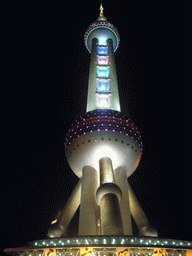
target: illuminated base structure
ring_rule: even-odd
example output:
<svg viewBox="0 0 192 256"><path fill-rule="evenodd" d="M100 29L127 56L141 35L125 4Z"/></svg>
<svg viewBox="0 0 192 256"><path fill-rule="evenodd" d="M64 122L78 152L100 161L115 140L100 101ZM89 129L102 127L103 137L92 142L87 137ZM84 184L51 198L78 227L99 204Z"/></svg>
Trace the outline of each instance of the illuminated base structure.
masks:
<svg viewBox="0 0 192 256"><path fill-rule="evenodd" d="M67 161L72 171L80 178L76 186L57 220L52 223L48 231L48 239L30 242L27 247L7 249L3 251L11 255L28 256L140 256L192 256L192 243L187 241L170 240L158 238L158 232L150 223L127 180L135 171L142 157L143 147L142 139L137 127L129 116L121 114L114 54L118 47L120 40L119 34L115 26L104 17L102 4L100 14L96 21L89 26L85 33L85 45L91 54L90 61L88 92L86 113L72 123L65 140L65 153ZM78 237L72 238L67 238L67 229L79 207L79 216ZM139 237L133 237L132 216L139 230Z"/></svg>
<svg viewBox="0 0 192 256"><path fill-rule="evenodd" d="M11 255L18 256L93 256L153 256L192 256L192 242L186 241L167 239L144 237L118 236L90 236L88 237L60 238L49 239L33 241L28 243L27 247L7 249L3 251Z"/></svg>

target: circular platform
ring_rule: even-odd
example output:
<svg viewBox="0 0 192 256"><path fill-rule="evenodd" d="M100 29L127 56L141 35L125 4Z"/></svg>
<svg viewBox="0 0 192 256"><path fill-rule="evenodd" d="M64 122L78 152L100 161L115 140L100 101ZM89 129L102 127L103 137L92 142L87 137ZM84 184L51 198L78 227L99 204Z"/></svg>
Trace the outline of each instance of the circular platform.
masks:
<svg viewBox="0 0 192 256"><path fill-rule="evenodd" d="M188 241L169 239L146 237L118 236L88 236L86 237L58 238L38 240L30 242L24 247L5 249L4 252L10 255L31 256L192 256L192 242Z"/></svg>
<svg viewBox="0 0 192 256"><path fill-rule="evenodd" d="M39 240L35 241L29 242L29 244L36 247L36 246L45 247L80 247L145 247L154 248L152 247L159 248L187 248L192 249L192 242L188 241L169 239L157 238L147 237L143 237L121 236L89 236L87 237L83 237L63 238L59 238Z"/></svg>

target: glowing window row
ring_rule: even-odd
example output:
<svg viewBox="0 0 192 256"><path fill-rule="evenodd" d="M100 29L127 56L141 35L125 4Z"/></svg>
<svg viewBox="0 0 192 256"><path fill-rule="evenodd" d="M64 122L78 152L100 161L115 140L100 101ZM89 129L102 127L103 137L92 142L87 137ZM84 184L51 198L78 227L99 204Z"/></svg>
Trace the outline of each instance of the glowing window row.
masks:
<svg viewBox="0 0 192 256"><path fill-rule="evenodd" d="M106 109L111 107L111 98L110 89L110 85L109 80L106 79L107 78L109 77L109 67L103 66L102 65L109 65L108 46L100 45L98 46L97 47L97 54L98 52L97 59L97 64L101 66L98 66L97 69L97 78L98 76L97 83L97 91L100 93L97 93L96 98L96 103L98 108ZM105 79L101 79L104 78L106 78Z"/></svg>

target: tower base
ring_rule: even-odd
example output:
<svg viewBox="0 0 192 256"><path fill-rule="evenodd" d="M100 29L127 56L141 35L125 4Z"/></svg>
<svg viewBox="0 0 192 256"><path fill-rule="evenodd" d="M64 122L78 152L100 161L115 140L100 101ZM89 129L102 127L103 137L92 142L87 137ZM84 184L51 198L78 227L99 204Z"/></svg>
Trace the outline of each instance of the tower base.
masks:
<svg viewBox="0 0 192 256"><path fill-rule="evenodd" d="M4 252L10 255L45 256L101 256L141 256L139 255L150 256L154 255L157 256L171 256L175 255L184 256L192 256L192 242L188 241L177 240L156 238L146 237L118 236L90 236L88 237L60 238L39 240L35 241L29 242L27 247L14 248L10 249L5 249Z"/></svg>

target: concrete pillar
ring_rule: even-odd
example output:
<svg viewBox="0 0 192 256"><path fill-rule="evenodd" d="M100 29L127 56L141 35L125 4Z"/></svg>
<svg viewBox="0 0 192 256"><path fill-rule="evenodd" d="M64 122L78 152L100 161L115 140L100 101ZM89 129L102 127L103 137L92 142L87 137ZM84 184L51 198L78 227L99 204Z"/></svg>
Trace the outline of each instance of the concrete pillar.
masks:
<svg viewBox="0 0 192 256"><path fill-rule="evenodd" d="M92 41L92 47L90 59L90 64L89 77L88 88L87 105L86 112L91 111L97 108L96 101L96 96L95 91L96 87L96 83L97 65L96 66L97 58L97 48L98 40L97 38L93 38Z"/></svg>
<svg viewBox="0 0 192 256"><path fill-rule="evenodd" d="M150 224L145 214L136 197L130 185L128 183L129 194L130 208L131 214L133 217L138 227L139 231L139 235L143 236L158 237L158 233L156 229L152 226Z"/></svg>
<svg viewBox="0 0 192 256"><path fill-rule="evenodd" d="M124 230L124 235L132 236L133 235L132 228L132 223L130 209L129 196L128 191L127 172L125 167L120 167L115 170L114 171L116 183L119 187L120 188L122 193L122 197L120 203L120 207L122 218Z"/></svg>
<svg viewBox="0 0 192 256"><path fill-rule="evenodd" d="M48 235L51 239L52 238L63 236L66 236L67 228L71 221L74 215L78 208L80 203L81 189L81 179L80 179L76 186L67 202L60 215L56 223L51 225L48 231Z"/></svg>
<svg viewBox="0 0 192 256"><path fill-rule="evenodd" d="M110 69L109 67L110 75L110 87L112 90L111 105L111 109L115 110L120 112L121 111L120 106L119 94L118 87L117 76L116 69L115 60L114 56L113 43L112 39L107 39L107 43L109 48L109 57Z"/></svg>
<svg viewBox="0 0 192 256"><path fill-rule="evenodd" d="M101 212L101 235L124 235L122 222L120 209L119 204L119 200L117 196L114 194L108 193L103 196L102 196L100 204Z"/></svg>
<svg viewBox="0 0 192 256"><path fill-rule="evenodd" d="M112 163L110 158L106 157L102 157L104 158L101 158L99 162L100 168L100 185L104 184L105 183L115 183L115 179L112 167Z"/></svg>
<svg viewBox="0 0 192 256"><path fill-rule="evenodd" d="M113 172L111 159L107 157L102 157L99 162L100 170L100 186L97 191L97 199L99 206L100 204L101 222L101 235L122 235L124 234L123 230L123 226L120 209L119 202L121 199L121 191L119 187L115 184L115 180ZM111 182L106 182L109 181Z"/></svg>
<svg viewBox="0 0 192 256"><path fill-rule="evenodd" d="M99 212L99 207L96 201L96 193L98 186L98 175L97 171L93 168L89 166L85 166L82 171L82 177L81 202L80 209L79 224L78 235L81 236L87 236L98 235L98 229L97 224L98 226Z"/></svg>

